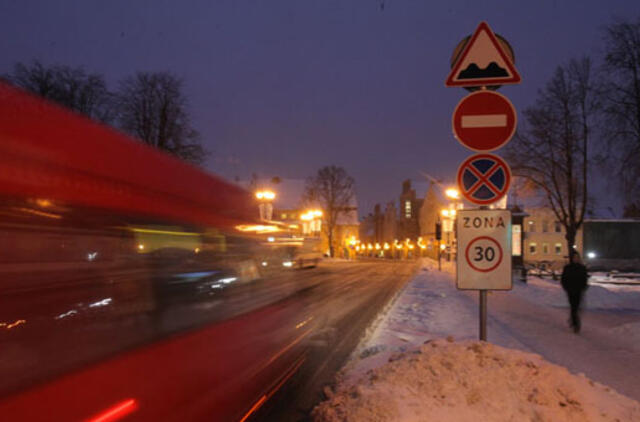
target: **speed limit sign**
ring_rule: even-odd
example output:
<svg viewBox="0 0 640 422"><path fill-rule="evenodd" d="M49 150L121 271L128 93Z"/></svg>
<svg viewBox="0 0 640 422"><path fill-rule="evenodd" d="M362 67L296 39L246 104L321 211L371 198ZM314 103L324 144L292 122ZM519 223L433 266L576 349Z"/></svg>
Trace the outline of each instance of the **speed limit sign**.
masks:
<svg viewBox="0 0 640 422"><path fill-rule="evenodd" d="M458 214L456 224L458 243L457 276L457 288L462 289L487 290L510 290L512 286L511 261L511 216L509 210L461 210Z"/></svg>

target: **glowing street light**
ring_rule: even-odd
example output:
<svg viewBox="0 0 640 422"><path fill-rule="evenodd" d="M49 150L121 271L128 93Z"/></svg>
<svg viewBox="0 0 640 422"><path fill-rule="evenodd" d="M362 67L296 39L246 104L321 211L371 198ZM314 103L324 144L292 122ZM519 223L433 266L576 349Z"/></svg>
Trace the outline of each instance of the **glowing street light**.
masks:
<svg viewBox="0 0 640 422"><path fill-rule="evenodd" d="M303 233L307 234L312 233L310 234L321 232L321 219L323 215L322 211L318 209L312 209L300 214L300 218L303 222Z"/></svg>
<svg viewBox="0 0 640 422"><path fill-rule="evenodd" d="M445 195L448 197L452 199L459 199L460 195L459 191L457 189L453 188L448 188L447 190L446 188Z"/></svg>
<svg viewBox="0 0 640 422"><path fill-rule="evenodd" d="M260 220L271 220L273 212L273 207L272 203L276 196L274 192L270 190L262 190L255 193L256 198L260 201L259 207L260 215Z"/></svg>
<svg viewBox="0 0 640 422"><path fill-rule="evenodd" d="M310 210L300 215L301 220L305 221L309 221L322 217L323 213L321 210Z"/></svg>
<svg viewBox="0 0 640 422"><path fill-rule="evenodd" d="M267 201L271 201L275 199L276 195L273 191L268 190L265 190L261 191L257 191L255 195L257 199Z"/></svg>

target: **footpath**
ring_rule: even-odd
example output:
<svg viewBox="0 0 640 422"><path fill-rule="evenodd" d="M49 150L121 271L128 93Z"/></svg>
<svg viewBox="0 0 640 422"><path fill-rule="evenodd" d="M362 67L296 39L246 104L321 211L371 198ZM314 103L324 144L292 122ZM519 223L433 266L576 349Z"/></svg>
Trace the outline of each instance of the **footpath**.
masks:
<svg viewBox="0 0 640 422"><path fill-rule="evenodd" d="M325 388L327 400L316 407L312 415L315 421L413 421L436 420L467 421L548 421L640 421L640 384L635 370L640 359L640 290L636 288L608 289L592 285L587 293L582 332L578 335L572 333L566 323L568 312L565 296L557 282L531 277L528 283L514 282L514 289L508 292L491 292L488 296L488 342L478 342L478 292L456 290L454 268L449 263L439 272L435 262L424 259L420 272L404 289L370 328L366 336L340 373L335 388Z"/></svg>

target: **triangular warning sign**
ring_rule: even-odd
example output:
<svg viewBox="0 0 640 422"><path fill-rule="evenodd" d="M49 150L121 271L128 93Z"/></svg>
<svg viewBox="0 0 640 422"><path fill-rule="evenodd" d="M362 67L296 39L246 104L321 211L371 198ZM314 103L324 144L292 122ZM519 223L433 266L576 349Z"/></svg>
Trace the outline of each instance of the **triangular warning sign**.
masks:
<svg viewBox="0 0 640 422"><path fill-rule="evenodd" d="M454 64L445 84L448 87L489 86L508 84L517 84L521 82L521 78L511 59L505 52L499 41L486 22L481 22Z"/></svg>

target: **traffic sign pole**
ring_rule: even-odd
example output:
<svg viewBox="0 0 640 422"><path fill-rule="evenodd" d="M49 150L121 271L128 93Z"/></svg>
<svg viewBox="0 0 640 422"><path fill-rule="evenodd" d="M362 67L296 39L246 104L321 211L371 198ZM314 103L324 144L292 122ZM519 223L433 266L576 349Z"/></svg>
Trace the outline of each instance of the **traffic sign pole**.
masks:
<svg viewBox="0 0 640 422"><path fill-rule="evenodd" d="M465 147L480 153L465 160L459 168L457 174L457 183L463 198L479 206L480 210L460 210L456 218L457 258L457 289L479 290L479 340L487 341L487 290L508 290L512 289L511 224L511 215L509 210L488 210L487 205L495 203L505 196L510 186L511 174L509 166L499 157L486 153L504 146L512 137L517 127L517 114L513 105L506 96L487 90L487 86L496 89L501 85L521 83L521 77L514 65L513 52L507 41L495 35L486 22L481 22L476 31L454 50L450 73L444 84L449 87L462 87L476 91L461 100L455 109L452 118L452 126L455 137ZM440 266L440 248L438 248L438 257Z"/></svg>
<svg viewBox="0 0 640 422"><path fill-rule="evenodd" d="M487 340L487 290L482 288L479 292L479 338L482 342Z"/></svg>

